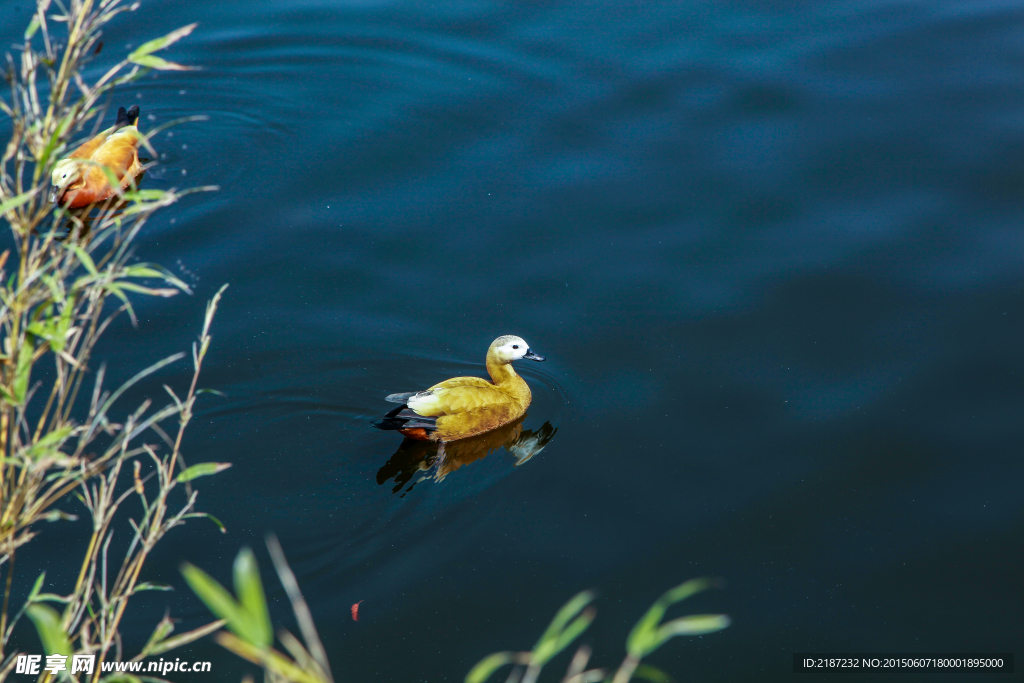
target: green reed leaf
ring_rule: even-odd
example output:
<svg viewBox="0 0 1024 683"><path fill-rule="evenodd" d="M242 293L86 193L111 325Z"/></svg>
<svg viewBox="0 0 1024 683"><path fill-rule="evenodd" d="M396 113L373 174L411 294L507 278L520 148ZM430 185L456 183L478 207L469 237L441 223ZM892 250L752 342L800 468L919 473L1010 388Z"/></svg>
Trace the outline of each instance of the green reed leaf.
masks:
<svg viewBox="0 0 1024 683"><path fill-rule="evenodd" d="M190 67L175 63L153 55L143 55L131 60L132 62L141 66L158 70L166 70L183 71L194 70L194 67Z"/></svg>
<svg viewBox="0 0 1024 683"><path fill-rule="evenodd" d="M27 608L26 613L34 624L46 655L57 654L69 656L74 652L68 638L61 625L60 615L51 607L41 604L33 604Z"/></svg>
<svg viewBox="0 0 1024 683"><path fill-rule="evenodd" d="M183 471L177 476L176 480L181 483L195 479L199 477L212 475L218 473L231 467L231 463L208 462L197 464L189 467Z"/></svg>
<svg viewBox="0 0 1024 683"><path fill-rule="evenodd" d="M216 642L226 649L249 661L259 664L277 676L281 680L297 683L327 683L319 673L307 672L273 649L259 649L227 632L220 632L215 635Z"/></svg>
<svg viewBox="0 0 1024 683"><path fill-rule="evenodd" d="M533 649L532 662L538 666L542 666L582 633L591 623L595 615L592 610L576 618L596 597L593 591L588 590L577 594L560 609Z"/></svg>
<svg viewBox="0 0 1024 683"><path fill-rule="evenodd" d="M731 624L728 615L714 614L701 614L699 615L690 615L667 622L661 625L657 632L658 640L656 647L659 647L672 637L686 635L692 636L697 635L702 635L719 631L726 628Z"/></svg>
<svg viewBox="0 0 1024 683"><path fill-rule="evenodd" d="M140 58L163 49L178 41L182 38L187 36L195 29L198 24L194 23L175 30L162 37L145 42L128 56L129 61L137 63Z"/></svg>
<svg viewBox="0 0 1024 683"><path fill-rule="evenodd" d="M72 425L64 425L45 435L27 449L26 454L29 457L35 459L54 452L62 446L73 431Z"/></svg>
<svg viewBox="0 0 1024 683"><path fill-rule="evenodd" d="M665 641L658 633L659 625L668 607L687 598L696 593L716 585L715 581L705 578L700 578L685 582L668 591L659 598L637 623L629 634L627 641L627 651L631 656L641 659L659 647Z"/></svg>
<svg viewBox="0 0 1024 683"><path fill-rule="evenodd" d="M119 289L136 292L150 296L155 296L167 298L179 294L179 290L170 288L152 288L125 281L121 281L118 285Z"/></svg>
<svg viewBox="0 0 1024 683"><path fill-rule="evenodd" d="M37 16L33 16L24 34L24 39L26 42L31 40L31 39L39 28L40 24Z"/></svg>
<svg viewBox="0 0 1024 683"><path fill-rule="evenodd" d="M19 207L29 201L34 195L36 191L29 191L31 192L26 192L0 203L0 213L5 213Z"/></svg>
<svg viewBox="0 0 1024 683"><path fill-rule="evenodd" d="M161 621L157 625L146 644L142 649L138 658L142 658L149 655L157 644L161 642L169 636L174 631L174 626L169 616L165 614Z"/></svg>
<svg viewBox="0 0 1024 683"><path fill-rule="evenodd" d="M590 625L596 616L596 609L591 607L587 609L564 629L555 643L553 651L549 658L559 653L578 638ZM546 663L546 658L543 663Z"/></svg>
<svg viewBox="0 0 1024 683"><path fill-rule="evenodd" d="M132 265L125 268L125 274L127 277L148 278L158 278L162 279L166 276L165 272L157 269L150 265Z"/></svg>
<svg viewBox="0 0 1024 683"><path fill-rule="evenodd" d="M221 619L188 632L158 642L153 645L149 652L149 656L155 656L185 645L216 631L226 624L225 620Z"/></svg>
<svg viewBox="0 0 1024 683"><path fill-rule="evenodd" d="M24 403L28 389L32 366L33 347L31 342L26 340L24 344L19 351L17 361L14 380L12 387L14 405L20 406Z"/></svg>
<svg viewBox="0 0 1024 683"><path fill-rule="evenodd" d="M92 257L83 249L77 245L71 245L68 247L72 250L89 273L94 277L98 277L98 271Z"/></svg>
<svg viewBox="0 0 1024 683"><path fill-rule="evenodd" d="M214 523L219 529L221 533L227 533L227 530L224 524L216 517L208 513L202 512L190 513L183 516L182 519L195 518L203 518L208 519Z"/></svg>
<svg viewBox="0 0 1024 683"><path fill-rule="evenodd" d="M465 683L483 683L496 671L501 667L516 661L516 653L512 652L498 652L485 657L472 668L465 678Z"/></svg>
<svg viewBox="0 0 1024 683"><path fill-rule="evenodd" d="M646 680L652 683L672 683L674 679L667 673L653 666L646 664L640 664L635 670L632 677Z"/></svg>
<svg viewBox="0 0 1024 683"><path fill-rule="evenodd" d="M215 616L226 621L228 628L245 641L253 643L262 636L258 628L252 626L251 616L245 608L231 596L229 592L215 580L199 568L189 563L183 563L181 573L195 594L202 600Z"/></svg>
<svg viewBox="0 0 1024 683"><path fill-rule="evenodd" d="M35 582L27 598L27 602L33 602L41 590L45 580L46 573L44 570L39 576Z"/></svg>
<svg viewBox="0 0 1024 683"><path fill-rule="evenodd" d="M169 585L149 582L141 582L135 586L134 592L138 592L151 590L160 591L172 591L173 587Z"/></svg>
<svg viewBox="0 0 1024 683"><path fill-rule="evenodd" d="M247 547L243 547L239 552L234 563L233 570L235 591L242 606L249 615L252 637L248 639L250 643L262 649L268 648L274 638L268 610L257 563L254 553Z"/></svg>

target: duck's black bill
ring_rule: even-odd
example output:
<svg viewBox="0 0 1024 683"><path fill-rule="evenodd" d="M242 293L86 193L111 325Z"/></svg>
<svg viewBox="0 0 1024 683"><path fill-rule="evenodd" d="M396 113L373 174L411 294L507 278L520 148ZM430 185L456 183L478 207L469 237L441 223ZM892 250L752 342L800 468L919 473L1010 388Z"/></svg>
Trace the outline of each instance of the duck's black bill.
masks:
<svg viewBox="0 0 1024 683"><path fill-rule="evenodd" d="M57 203L58 197L59 187L53 186L49 195L49 199L50 203Z"/></svg>
<svg viewBox="0 0 1024 683"><path fill-rule="evenodd" d="M521 358L537 361L544 361L545 359L544 357L539 355L535 353L531 350L528 350L526 354Z"/></svg>

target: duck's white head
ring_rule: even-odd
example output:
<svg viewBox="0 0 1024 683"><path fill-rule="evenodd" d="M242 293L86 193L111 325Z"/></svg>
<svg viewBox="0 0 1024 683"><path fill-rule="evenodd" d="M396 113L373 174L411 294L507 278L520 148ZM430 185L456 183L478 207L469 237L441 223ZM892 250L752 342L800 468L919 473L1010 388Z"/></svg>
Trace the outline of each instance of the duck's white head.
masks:
<svg viewBox="0 0 1024 683"><path fill-rule="evenodd" d="M58 198L70 184L76 181L81 176L80 166L77 160L69 158L59 161L55 166L51 175L51 183L53 187L51 193L50 198L52 202L56 202Z"/></svg>
<svg viewBox="0 0 1024 683"><path fill-rule="evenodd" d="M512 335L506 335L498 338L489 346L488 357L493 359L502 364L507 364L520 359L525 359L539 361L545 360L544 357L538 355L530 350L529 345L520 337Z"/></svg>

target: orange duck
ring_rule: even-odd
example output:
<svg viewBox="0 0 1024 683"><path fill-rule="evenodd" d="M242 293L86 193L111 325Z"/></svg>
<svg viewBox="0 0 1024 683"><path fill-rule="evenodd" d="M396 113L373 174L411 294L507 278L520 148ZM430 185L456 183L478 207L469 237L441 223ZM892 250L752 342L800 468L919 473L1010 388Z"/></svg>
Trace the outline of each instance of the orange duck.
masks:
<svg viewBox="0 0 1024 683"><path fill-rule="evenodd" d="M137 126L139 107L135 104L127 110L119 108L115 125L81 145L68 157L57 162L51 175L52 189L49 200L67 208L78 208L106 200L126 189L143 170L138 155L140 136ZM107 171L117 179L119 188L113 188Z"/></svg>

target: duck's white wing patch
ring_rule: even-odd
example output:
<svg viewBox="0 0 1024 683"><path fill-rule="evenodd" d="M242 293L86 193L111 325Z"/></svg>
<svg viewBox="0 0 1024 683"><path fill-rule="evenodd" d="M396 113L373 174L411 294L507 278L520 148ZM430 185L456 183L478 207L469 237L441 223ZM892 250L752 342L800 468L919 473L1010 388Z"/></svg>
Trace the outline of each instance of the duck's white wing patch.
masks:
<svg viewBox="0 0 1024 683"><path fill-rule="evenodd" d="M422 416L434 416L442 414L443 410L438 396L434 394L433 390L427 390L415 393L407 398L405 402L411 410Z"/></svg>

